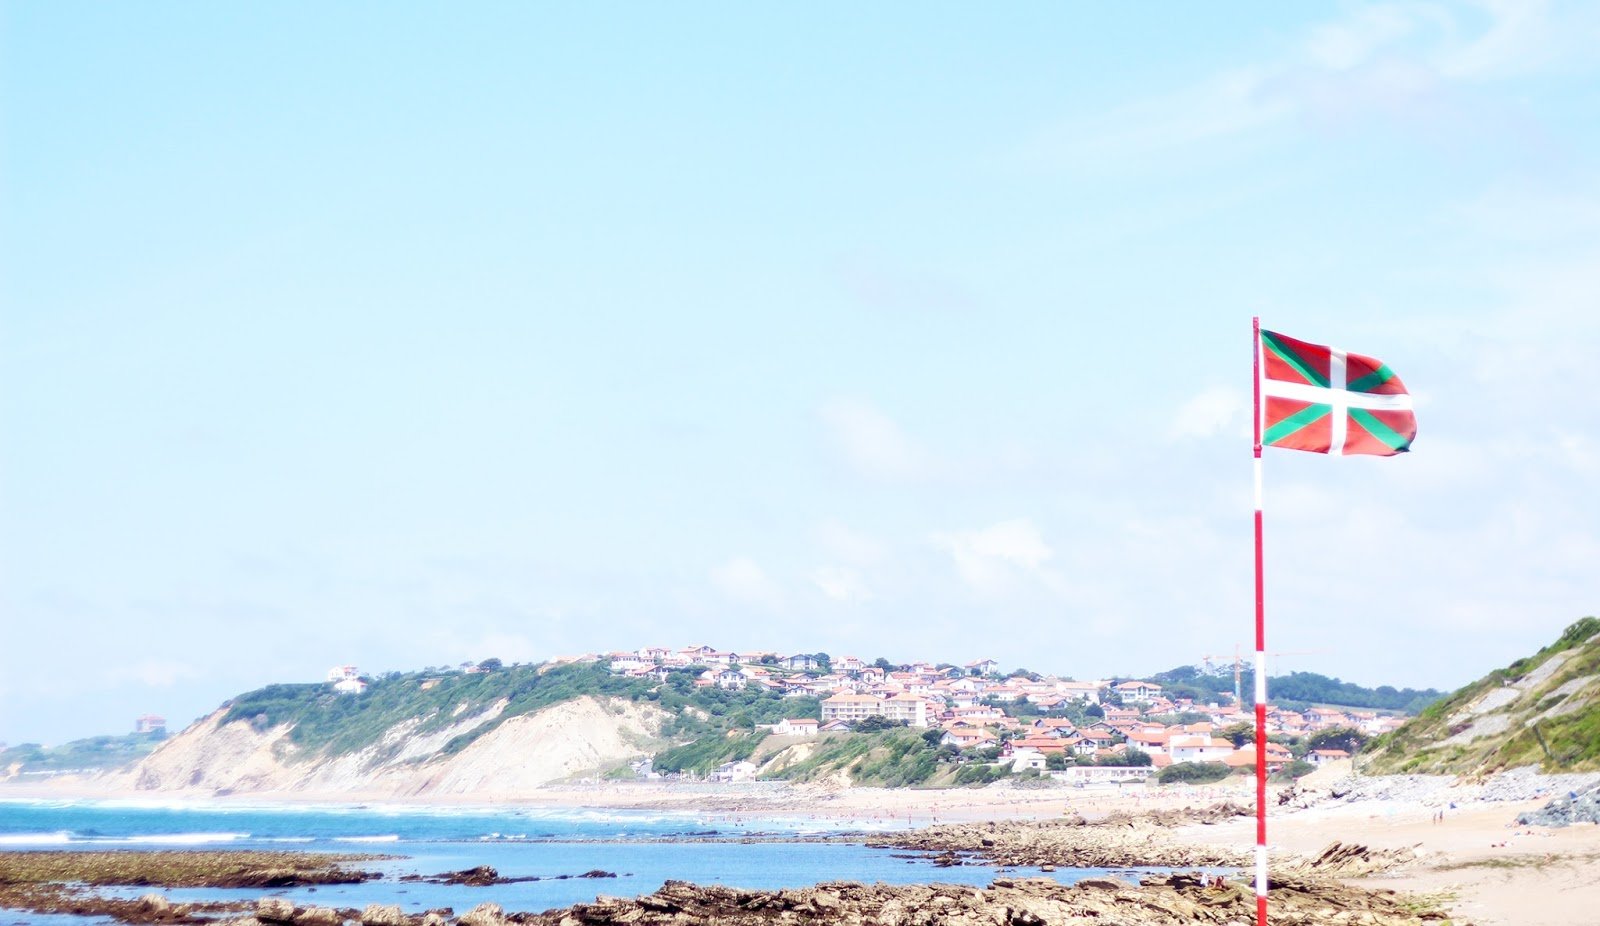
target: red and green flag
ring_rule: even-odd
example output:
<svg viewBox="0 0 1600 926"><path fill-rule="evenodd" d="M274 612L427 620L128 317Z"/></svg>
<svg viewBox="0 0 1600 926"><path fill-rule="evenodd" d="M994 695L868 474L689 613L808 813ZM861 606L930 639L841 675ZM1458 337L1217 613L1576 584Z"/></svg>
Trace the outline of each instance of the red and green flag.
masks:
<svg viewBox="0 0 1600 926"><path fill-rule="evenodd" d="M1411 398L1399 377L1385 364L1372 358L1305 342L1262 329L1261 333L1261 444L1318 453L1389 456L1408 451L1417 431Z"/></svg>

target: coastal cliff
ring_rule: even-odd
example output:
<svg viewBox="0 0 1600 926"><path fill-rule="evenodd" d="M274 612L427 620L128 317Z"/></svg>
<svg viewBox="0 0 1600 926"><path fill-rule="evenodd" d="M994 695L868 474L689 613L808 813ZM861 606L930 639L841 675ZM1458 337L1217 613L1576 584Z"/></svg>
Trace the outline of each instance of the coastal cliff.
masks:
<svg viewBox="0 0 1600 926"><path fill-rule="evenodd" d="M1600 619L1588 616L1570 625L1555 642L1437 701L1399 729L1370 744L1362 769L1373 774L1415 773L1483 775L1534 764L1547 773L1600 771Z"/></svg>
<svg viewBox="0 0 1600 926"><path fill-rule="evenodd" d="M370 743L352 751L322 750L294 740L295 724L287 722L260 728L243 719L230 719L230 708L221 708L173 738L129 770L106 778L112 788L146 791L299 792L420 797L464 797L514 793L646 756L667 715L658 708L619 700L583 696L522 715L502 719L508 702L502 698L476 711L463 711L445 724L426 730L430 717L410 717L388 726ZM493 724L458 748L448 747Z"/></svg>

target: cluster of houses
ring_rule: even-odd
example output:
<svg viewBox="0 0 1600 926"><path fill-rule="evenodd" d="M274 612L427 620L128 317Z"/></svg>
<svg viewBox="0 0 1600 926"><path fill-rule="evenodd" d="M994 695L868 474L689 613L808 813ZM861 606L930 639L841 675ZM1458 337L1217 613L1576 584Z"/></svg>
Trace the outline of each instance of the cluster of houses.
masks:
<svg viewBox="0 0 1600 926"><path fill-rule="evenodd" d="M820 699L820 718L793 718L773 725L774 735L803 736L849 730L874 715L913 727L944 729L943 743L962 749L1000 748L1000 759L1016 769L1047 768L1054 753L1113 767L1134 748L1149 756L1152 770L1184 762L1221 762L1235 766L1256 764L1253 743L1240 750L1217 732L1238 722L1254 722L1238 705L1197 704L1189 698L1168 698L1159 684L1147 681L1070 680L1053 677L1001 676L997 662L985 659L959 666L917 663L890 670L847 655L820 665L814 655L719 651L705 645L675 649L648 647L635 652L609 654L612 673L662 679L689 666L703 666L693 684L730 689L761 689L788 696L811 696ZM1316 708L1303 712L1275 710L1268 714L1268 732L1300 736L1326 729L1349 727L1375 736L1399 725L1401 719L1368 711ZM1074 704L1101 705L1101 717L1080 727L1067 718L1036 716ZM1288 748L1269 742L1267 753L1268 769L1276 770L1293 760ZM1314 763L1349 757L1342 750L1315 750L1305 757ZM1206 720L1174 725L1155 718L1202 714ZM1007 706L1025 703L1034 706L1026 715Z"/></svg>

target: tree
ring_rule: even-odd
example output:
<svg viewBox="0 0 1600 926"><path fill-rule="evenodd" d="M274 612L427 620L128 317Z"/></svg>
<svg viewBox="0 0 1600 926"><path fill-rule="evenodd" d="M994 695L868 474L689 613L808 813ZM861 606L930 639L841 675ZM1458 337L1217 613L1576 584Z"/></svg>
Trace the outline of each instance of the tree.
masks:
<svg viewBox="0 0 1600 926"><path fill-rule="evenodd" d="M924 742L931 748L939 746L942 739L945 734L945 731L937 727L924 731L921 735Z"/></svg>
<svg viewBox="0 0 1600 926"><path fill-rule="evenodd" d="M1048 770L1055 771L1065 770L1071 766L1071 757L1065 752L1059 752L1046 755L1046 767Z"/></svg>
<svg viewBox="0 0 1600 926"><path fill-rule="evenodd" d="M1086 706L1083 711L1086 718L1103 719L1105 715L1104 709L1099 704L1091 703Z"/></svg>
<svg viewBox="0 0 1600 926"><path fill-rule="evenodd" d="M1307 750L1330 749L1345 750L1353 755L1360 750L1371 737L1357 729L1346 727L1336 727L1312 733L1306 740Z"/></svg>
<svg viewBox="0 0 1600 926"><path fill-rule="evenodd" d="M812 655L813 660L817 663L821 671L825 674L831 673L831 658L829 654L825 652L818 652Z"/></svg>
<svg viewBox="0 0 1600 926"><path fill-rule="evenodd" d="M1152 759L1149 753L1136 747L1130 747L1123 751L1122 764L1134 767L1148 767L1152 765Z"/></svg>
<svg viewBox="0 0 1600 926"><path fill-rule="evenodd" d="M880 656L873 661L873 666L887 672L891 671L895 668L893 664L889 662L886 658Z"/></svg>
<svg viewBox="0 0 1600 926"><path fill-rule="evenodd" d="M500 670L503 666L502 659L491 657L480 662L477 666L480 670L487 672Z"/></svg>
<svg viewBox="0 0 1600 926"><path fill-rule="evenodd" d="M880 714L872 714L854 725L854 731L864 733L877 732L885 730L908 726L908 722L904 720L892 720Z"/></svg>
<svg viewBox="0 0 1600 926"><path fill-rule="evenodd" d="M762 655L759 661L760 665L774 665L778 664L779 660L777 656L772 654Z"/></svg>
<svg viewBox="0 0 1600 926"><path fill-rule="evenodd" d="M1253 724L1248 721L1242 721L1223 728L1217 734L1222 738L1228 739L1236 749L1242 748L1254 740Z"/></svg>

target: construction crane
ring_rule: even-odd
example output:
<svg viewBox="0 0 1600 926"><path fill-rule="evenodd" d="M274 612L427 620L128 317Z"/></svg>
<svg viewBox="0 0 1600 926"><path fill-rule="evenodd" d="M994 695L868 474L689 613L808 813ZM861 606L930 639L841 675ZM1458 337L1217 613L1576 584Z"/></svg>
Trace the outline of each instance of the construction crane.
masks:
<svg viewBox="0 0 1600 926"><path fill-rule="evenodd" d="M1236 706L1242 705L1242 676L1243 660L1239 646L1236 644L1233 656L1234 692ZM1264 655L1270 657L1310 655L1324 654L1328 650L1310 650L1308 651L1285 651L1269 652ZM1203 667L1208 675L1215 672L1214 660L1221 658L1215 655L1202 655Z"/></svg>

